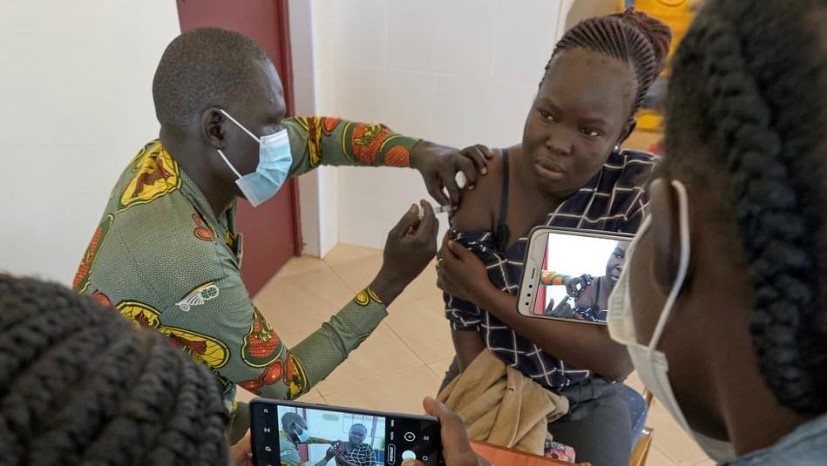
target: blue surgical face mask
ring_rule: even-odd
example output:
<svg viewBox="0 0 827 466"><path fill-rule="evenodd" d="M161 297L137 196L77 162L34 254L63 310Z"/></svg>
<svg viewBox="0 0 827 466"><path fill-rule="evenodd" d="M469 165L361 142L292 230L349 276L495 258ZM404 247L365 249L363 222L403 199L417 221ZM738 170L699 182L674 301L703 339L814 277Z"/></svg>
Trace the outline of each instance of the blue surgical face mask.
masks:
<svg viewBox="0 0 827 466"><path fill-rule="evenodd" d="M297 427L296 431L297 430L301 430L301 433L297 433L296 436L300 444L301 443L305 443L309 440L310 436L308 431L306 429L302 429Z"/></svg>
<svg viewBox="0 0 827 466"><path fill-rule="evenodd" d="M286 129L259 138L226 112L224 110L220 110L224 115L259 143L259 162L255 172L242 176L230 162L223 152L219 148L218 152L237 177L236 183L246 199L255 207L261 204L275 195L281 187L288 176L292 163L292 157L288 135Z"/></svg>

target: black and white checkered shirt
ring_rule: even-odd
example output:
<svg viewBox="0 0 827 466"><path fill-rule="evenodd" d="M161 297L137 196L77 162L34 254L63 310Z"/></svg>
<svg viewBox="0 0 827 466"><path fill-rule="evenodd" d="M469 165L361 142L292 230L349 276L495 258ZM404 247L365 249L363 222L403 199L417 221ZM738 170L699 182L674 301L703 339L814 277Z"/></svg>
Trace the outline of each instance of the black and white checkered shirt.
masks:
<svg viewBox="0 0 827 466"><path fill-rule="evenodd" d="M343 458L349 462L361 466L375 466L375 457L372 447L366 444L360 444L351 451L344 454ZM345 464L337 460L336 465Z"/></svg>
<svg viewBox="0 0 827 466"><path fill-rule="evenodd" d="M584 187L563 202L547 219L545 225L561 227L631 233L635 233L641 223L648 200L643 186L656 163L656 158L648 153L626 150L610 155L599 174ZM476 330L481 332L487 347L506 363L547 388L559 389L592 377L589 371L573 367L545 352L536 345L519 336L497 318L473 304L444 294L447 315L454 330ZM505 292L517 295L527 244L527 237L522 237L505 251L499 251L495 232L460 232L456 239L475 253L486 265L491 282Z"/></svg>

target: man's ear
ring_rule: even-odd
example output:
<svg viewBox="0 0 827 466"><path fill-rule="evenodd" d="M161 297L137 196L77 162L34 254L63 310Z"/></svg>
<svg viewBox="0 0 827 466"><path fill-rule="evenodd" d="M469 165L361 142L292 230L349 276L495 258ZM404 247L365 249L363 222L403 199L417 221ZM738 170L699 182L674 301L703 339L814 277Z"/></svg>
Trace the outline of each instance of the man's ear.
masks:
<svg viewBox="0 0 827 466"><path fill-rule="evenodd" d="M649 187L649 209L651 216L650 232L653 248L652 261L650 269L653 275L653 279L665 296L669 294L676 279L680 264L681 245L677 193L669 180L660 178L653 181Z"/></svg>
<svg viewBox="0 0 827 466"><path fill-rule="evenodd" d="M202 134L207 142L213 147L217 149L224 149L226 140L225 126L227 119L217 107L210 107L202 112L201 119Z"/></svg>
<svg viewBox="0 0 827 466"><path fill-rule="evenodd" d="M631 117L626 123L624 127L618 140L617 145L622 145L628 138L636 128L637 122L635 118Z"/></svg>

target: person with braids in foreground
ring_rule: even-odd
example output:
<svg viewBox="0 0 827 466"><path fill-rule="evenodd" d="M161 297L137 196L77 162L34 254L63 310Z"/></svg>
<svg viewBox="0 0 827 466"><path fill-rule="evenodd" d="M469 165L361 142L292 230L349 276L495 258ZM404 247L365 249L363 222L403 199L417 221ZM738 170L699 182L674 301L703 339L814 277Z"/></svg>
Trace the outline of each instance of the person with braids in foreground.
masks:
<svg viewBox="0 0 827 466"><path fill-rule="evenodd" d="M251 465L249 440L229 449L225 431L229 418L223 405L221 387L206 366L194 362L157 332L138 328L113 311L108 312L92 298L83 297L60 285L0 274L0 465L52 466L84 464L177 466L234 466Z"/></svg>
<svg viewBox="0 0 827 466"><path fill-rule="evenodd" d="M516 312L516 298L527 242L527 234L533 226L542 225L635 233L642 219L646 200L643 183L655 164L655 158L649 154L619 148L635 127L634 115L649 87L661 69L672 37L668 27L655 19L630 9L623 13L587 19L566 32L554 49L527 117L521 143L500 151L501 156L489 162L489 175L482 178L476 190L468 192L452 219L453 230L447 235L438 260L438 284L445 292L446 312L451 322L457 357L446 378L446 383L487 350L544 388L568 399L570 412L547 426L556 441L575 448L578 461L590 461L594 466L627 464L632 445L631 418L626 400L617 381L623 380L632 370L625 348L611 340L605 327L525 317Z"/></svg>
<svg viewBox="0 0 827 466"><path fill-rule="evenodd" d="M708 0L675 53L666 105L665 156L649 187L650 215L630 249L625 270L610 301L609 326L612 337L628 346L635 367L644 383L711 457L723 465L827 465L827 191L824 180L827 169L827 45L827 0Z"/></svg>

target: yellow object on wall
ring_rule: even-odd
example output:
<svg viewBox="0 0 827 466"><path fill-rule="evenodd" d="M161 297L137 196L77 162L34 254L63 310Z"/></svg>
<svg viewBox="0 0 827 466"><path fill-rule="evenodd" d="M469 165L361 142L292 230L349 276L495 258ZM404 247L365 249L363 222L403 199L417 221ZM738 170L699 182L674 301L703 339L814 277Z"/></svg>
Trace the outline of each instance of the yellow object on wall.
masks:
<svg viewBox="0 0 827 466"><path fill-rule="evenodd" d="M635 0L633 2L635 8L653 15L660 13L671 14L676 14L689 13L691 1L689 0ZM628 0L621 0L621 7L624 8L630 3Z"/></svg>
<svg viewBox="0 0 827 466"><path fill-rule="evenodd" d="M632 6L636 9L660 20L670 27L672 34L672 42L667 56L667 60L671 59L680 41L684 36L694 16L693 4L698 2L694 0L619 0L618 4L620 12ZM661 130L662 116L655 108L641 108L636 116L638 123L637 128L650 131ZM668 74L668 63L666 68L662 73L662 78Z"/></svg>

